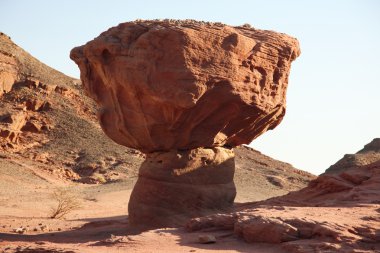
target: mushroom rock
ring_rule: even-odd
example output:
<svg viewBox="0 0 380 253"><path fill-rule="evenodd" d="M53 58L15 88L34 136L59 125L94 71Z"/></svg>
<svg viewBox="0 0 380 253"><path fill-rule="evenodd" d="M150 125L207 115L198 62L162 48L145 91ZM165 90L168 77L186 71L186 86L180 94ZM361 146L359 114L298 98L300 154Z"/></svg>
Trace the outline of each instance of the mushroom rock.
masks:
<svg viewBox="0 0 380 253"><path fill-rule="evenodd" d="M154 20L123 23L104 32L98 37L84 45L73 49L70 56L79 66L85 91L100 105L99 119L104 132L117 143L147 153L147 158L140 168L139 178L133 191L129 205L130 223L161 226L171 223L174 217L199 215L201 211L232 206L236 191L233 183L234 159L232 147L248 143L266 131L275 128L281 121L285 113L287 85L291 62L300 54L298 40L285 34L255 29L248 26L231 27L220 23L201 22L190 20Z"/></svg>

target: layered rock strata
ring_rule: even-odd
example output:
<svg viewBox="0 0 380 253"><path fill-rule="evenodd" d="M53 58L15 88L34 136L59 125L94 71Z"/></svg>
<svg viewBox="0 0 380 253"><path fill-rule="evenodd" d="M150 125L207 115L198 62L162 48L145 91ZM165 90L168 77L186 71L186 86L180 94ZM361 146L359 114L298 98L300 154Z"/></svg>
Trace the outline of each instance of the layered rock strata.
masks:
<svg viewBox="0 0 380 253"><path fill-rule="evenodd" d="M142 220L150 225L159 227L169 224L180 224L183 219L183 214L190 213L193 215L203 215L209 211L214 210L219 210L232 205L236 194L236 190L233 180L235 166L234 159L234 154L232 150L219 147L210 149L202 148L181 151L175 150L167 152L156 152L148 154L139 171L139 178L133 190L129 203L129 217L131 225L139 225Z"/></svg>
<svg viewBox="0 0 380 253"><path fill-rule="evenodd" d="M140 150L148 155L148 159L141 167L138 181L132 195L129 210L131 223L147 222L172 215L196 215L197 210L227 207L232 204L235 191L233 184L233 156L230 148L242 144L247 144L266 131L275 127L280 123L285 113L286 102L285 98L291 62L300 54L298 41L284 34L245 27L233 27L217 23L167 20L129 22L113 27L85 45L73 49L70 56L79 66L83 84L87 92L100 106L99 120L102 128L109 137L119 144ZM162 155L166 162L157 163ZM187 173L175 174L180 170ZM211 164L202 163L203 159Z"/></svg>

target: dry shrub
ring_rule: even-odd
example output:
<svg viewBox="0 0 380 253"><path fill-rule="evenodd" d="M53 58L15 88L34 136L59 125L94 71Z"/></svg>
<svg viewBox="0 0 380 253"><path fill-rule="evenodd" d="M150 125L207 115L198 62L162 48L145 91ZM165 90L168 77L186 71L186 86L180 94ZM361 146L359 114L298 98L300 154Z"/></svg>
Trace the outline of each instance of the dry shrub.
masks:
<svg viewBox="0 0 380 253"><path fill-rule="evenodd" d="M81 206L80 202L77 197L70 192L69 189L56 189L52 194L52 198L58 202L56 207L52 208L51 211L50 218L58 218L56 219L62 218L70 212L74 210L79 209Z"/></svg>

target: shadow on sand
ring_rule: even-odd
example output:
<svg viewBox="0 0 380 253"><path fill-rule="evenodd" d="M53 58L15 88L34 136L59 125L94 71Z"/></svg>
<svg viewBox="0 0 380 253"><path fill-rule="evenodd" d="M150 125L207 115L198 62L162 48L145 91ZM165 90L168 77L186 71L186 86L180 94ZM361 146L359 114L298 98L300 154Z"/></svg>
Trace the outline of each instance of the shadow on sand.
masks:
<svg viewBox="0 0 380 253"><path fill-rule="evenodd" d="M114 247L127 250L129 246L135 243L139 243L143 249L144 240L147 240L144 233L150 233L155 238L159 238L159 240L167 240L164 238L170 238L170 242L179 246L184 246L192 248L197 252L199 250L206 251L210 250L219 251L233 250L237 252L249 252L253 253L258 252L277 252L263 250L266 244L249 244L234 235L232 231L218 229L196 232L186 232L184 228L169 228L150 230L150 231L132 228L128 224L128 216L116 216L114 217L109 217L89 219L81 219L88 222L80 227L69 231L41 233L39 234L26 234L0 233L0 237L3 242L5 241L22 244L33 243L33 246L24 247L17 250L17 248L10 252L25 252L48 253L72 253L81 252L75 249L75 245L82 244L86 244L96 250L97 246L110 247ZM198 239L200 235L206 234L211 234L216 237L218 243L208 244L201 244ZM45 243L54 243L54 246L48 245L44 246ZM65 244L64 248L59 247L59 244ZM40 246L38 242L43 242Z"/></svg>

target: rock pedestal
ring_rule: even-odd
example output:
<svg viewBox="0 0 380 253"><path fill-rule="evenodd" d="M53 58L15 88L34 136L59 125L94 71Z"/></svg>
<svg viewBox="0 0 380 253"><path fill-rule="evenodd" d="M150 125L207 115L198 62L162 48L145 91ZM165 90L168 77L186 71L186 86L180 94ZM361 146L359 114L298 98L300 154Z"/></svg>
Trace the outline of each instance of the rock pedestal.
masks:
<svg viewBox="0 0 380 253"><path fill-rule="evenodd" d="M163 152L157 152L148 154L139 171L139 177L131 195L129 206L129 220L132 225L146 225L157 227L163 226L180 224L184 219L201 215L213 210L219 210L232 206L236 193L235 186L233 180L235 166L234 159L234 154L232 150L220 147L210 149L200 148L191 150Z"/></svg>
<svg viewBox="0 0 380 253"><path fill-rule="evenodd" d="M197 215L204 211L231 206L235 195L233 183L233 152L228 148L249 143L263 133L276 127L285 115L287 85L291 62L300 54L298 41L288 35L251 28L246 26L232 27L220 23L200 22L192 20L150 20L124 23L110 29L85 45L72 49L70 56L79 66L83 85L86 91L100 106L99 119L104 132L117 143L146 153L148 157L140 169L140 175L131 197L129 208L131 224L159 226L168 224L177 217Z"/></svg>

